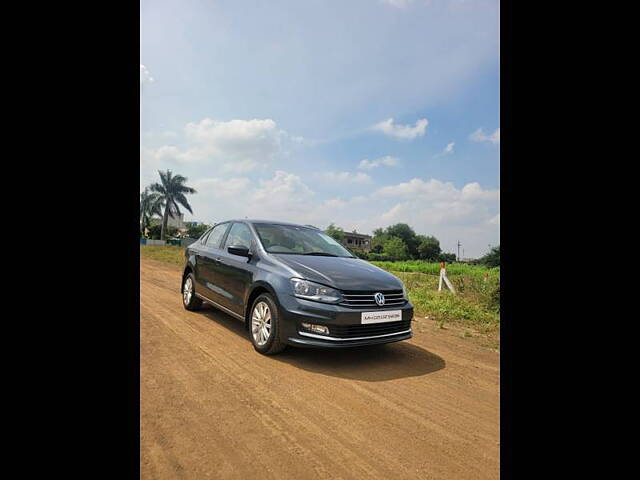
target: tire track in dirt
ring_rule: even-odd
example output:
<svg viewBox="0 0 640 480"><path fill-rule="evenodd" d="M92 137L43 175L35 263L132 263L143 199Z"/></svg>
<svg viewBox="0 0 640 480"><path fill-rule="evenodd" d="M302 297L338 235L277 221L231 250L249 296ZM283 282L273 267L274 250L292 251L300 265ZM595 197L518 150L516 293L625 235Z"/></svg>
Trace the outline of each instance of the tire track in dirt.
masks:
<svg viewBox="0 0 640 480"><path fill-rule="evenodd" d="M179 292L180 270L172 265L141 259L141 478L499 478L499 355L456 338L444 331L431 331L422 324L410 341L370 348L335 351L290 349L275 357L264 357L255 352L241 323L209 307L197 313L183 310Z"/></svg>
<svg viewBox="0 0 640 480"><path fill-rule="evenodd" d="M307 465L312 465L320 478L342 478L336 476L336 472L328 472L322 465L322 460L316 457L311 451L327 449L325 445L315 445L311 448L306 448L295 440L282 425L292 424L291 428L298 426L298 434L305 433L302 438L312 434L318 435L325 432L315 423L302 424L307 418L300 417L298 413L283 404L279 404L267 387L269 377L263 374L261 379L256 383L251 384L250 389L254 397L262 400L249 405L249 411L253 414L270 430L272 436L281 438L288 451L293 454L303 458ZM241 364L226 356L225 360L230 360L230 366L220 361L219 344L214 344L215 352L209 351L210 345L198 347L202 352L213 360L217 360L216 365L224 372L228 372L226 385L232 389L235 398L239 401L246 404L245 398L253 398L247 395L247 388L242 382L238 383L238 379L243 381L247 375L237 374L244 368ZM349 470L344 472L345 478L361 478L365 476L374 476L375 472L368 466L369 458L365 455L358 456L349 452L355 445L336 445L335 451L340 452L344 458L343 465L350 465ZM193 333L200 333L185 321L179 328L182 332L177 331L171 324L174 312L163 307L158 307L157 312L162 318L167 327L179 337L187 338ZM355 477L351 477L356 463L362 471ZM250 348L249 356L255 359L255 352ZM307 431L301 433L300 426ZM366 441L364 437L359 441Z"/></svg>

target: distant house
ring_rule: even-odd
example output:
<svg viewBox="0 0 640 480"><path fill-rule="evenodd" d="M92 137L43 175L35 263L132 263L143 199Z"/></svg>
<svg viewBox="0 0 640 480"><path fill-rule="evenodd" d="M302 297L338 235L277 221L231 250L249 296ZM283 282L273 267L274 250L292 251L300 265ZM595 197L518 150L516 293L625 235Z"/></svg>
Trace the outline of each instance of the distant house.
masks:
<svg viewBox="0 0 640 480"><path fill-rule="evenodd" d="M344 239L342 243L345 247L359 249L369 251L371 247L371 241L372 237L370 235L355 233L357 232L344 232Z"/></svg>

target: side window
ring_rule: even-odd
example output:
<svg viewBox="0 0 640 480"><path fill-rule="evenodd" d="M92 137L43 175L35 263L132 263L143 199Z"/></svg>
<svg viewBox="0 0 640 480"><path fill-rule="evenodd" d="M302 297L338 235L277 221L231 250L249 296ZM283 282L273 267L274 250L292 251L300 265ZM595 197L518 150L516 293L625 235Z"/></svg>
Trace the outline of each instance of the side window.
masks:
<svg viewBox="0 0 640 480"><path fill-rule="evenodd" d="M212 229L209 229L203 234L202 235L199 241L200 241L201 244L206 244L206 241L208 236Z"/></svg>
<svg viewBox="0 0 640 480"><path fill-rule="evenodd" d="M220 248L220 242L222 238L228 227L228 223L224 223L226 224L221 224L214 227L209 235L206 240L206 245L210 247L216 248Z"/></svg>
<svg viewBox="0 0 640 480"><path fill-rule="evenodd" d="M231 228L227 237L225 244L225 248L229 246L244 246L250 248L251 246L252 236L251 232L249 228L246 224L242 223L234 223Z"/></svg>

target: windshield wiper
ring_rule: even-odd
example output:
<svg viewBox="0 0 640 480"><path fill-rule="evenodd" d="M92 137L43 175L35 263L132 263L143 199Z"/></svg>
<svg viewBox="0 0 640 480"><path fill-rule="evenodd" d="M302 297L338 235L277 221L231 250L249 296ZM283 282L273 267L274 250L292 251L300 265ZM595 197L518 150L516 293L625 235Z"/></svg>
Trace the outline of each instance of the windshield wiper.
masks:
<svg viewBox="0 0 640 480"><path fill-rule="evenodd" d="M322 252L309 252L307 253L302 253L302 255L324 256L335 257L339 257L339 256L334 254Z"/></svg>

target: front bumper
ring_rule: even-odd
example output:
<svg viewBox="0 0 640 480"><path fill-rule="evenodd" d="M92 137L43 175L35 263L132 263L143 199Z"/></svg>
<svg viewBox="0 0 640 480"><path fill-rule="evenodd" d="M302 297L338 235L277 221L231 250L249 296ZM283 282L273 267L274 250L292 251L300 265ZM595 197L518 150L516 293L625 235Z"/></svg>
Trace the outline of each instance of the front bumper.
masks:
<svg viewBox="0 0 640 480"><path fill-rule="evenodd" d="M413 306L409 301L404 306L373 308L353 308L304 300L290 295L286 295L279 299L281 319L280 325L281 329L280 334L281 341L292 346L341 348L380 344L394 342L408 339L413 336L411 326L413 318ZM388 333L379 327L385 324L373 324L370 333L361 324L361 312L380 311L389 311L391 310L402 310L402 323L398 325L398 331ZM329 335L323 335L305 331L301 326L302 322L324 325L329 328ZM356 327L360 333L345 335L332 334L332 326L334 331L343 332L350 327Z"/></svg>

